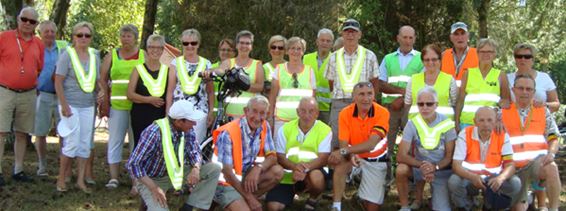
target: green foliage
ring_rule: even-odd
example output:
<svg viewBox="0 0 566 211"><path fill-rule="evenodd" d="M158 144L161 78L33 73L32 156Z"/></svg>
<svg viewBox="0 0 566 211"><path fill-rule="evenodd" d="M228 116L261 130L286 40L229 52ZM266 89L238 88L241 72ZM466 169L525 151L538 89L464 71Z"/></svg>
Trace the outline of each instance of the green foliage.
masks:
<svg viewBox="0 0 566 211"><path fill-rule="evenodd" d="M1 1L0 3L0 31L3 31L8 29L8 24L5 10L3 5Z"/></svg>

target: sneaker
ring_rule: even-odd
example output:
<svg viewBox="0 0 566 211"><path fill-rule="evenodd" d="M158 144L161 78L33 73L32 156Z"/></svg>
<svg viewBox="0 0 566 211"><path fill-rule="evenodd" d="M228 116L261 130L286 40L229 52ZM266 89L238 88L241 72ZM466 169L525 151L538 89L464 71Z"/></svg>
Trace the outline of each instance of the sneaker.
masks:
<svg viewBox="0 0 566 211"><path fill-rule="evenodd" d="M412 202L409 208L411 209L409 210L419 210L421 206L421 202L415 200L415 201Z"/></svg>
<svg viewBox="0 0 566 211"><path fill-rule="evenodd" d="M49 175L46 169L38 169L37 174L37 176L44 177L50 176Z"/></svg>
<svg viewBox="0 0 566 211"><path fill-rule="evenodd" d="M12 175L12 179L19 182L32 182L33 180L33 179L25 174L24 171L22 171L20 172Z"/></svg>
<svg viewBox="0 0 566 211"><path fill-rule="evenodd" d="M397 211L411 211L411 208L409 207L402 207Z"/></svg>
<svg viewBox="0 0 566 211"><path fill-rule="evenodd" d="M117 188L119 185L119 181L116 179L110 179L108 183L104 186L106 186L106 188L113 189Z"/></svg>

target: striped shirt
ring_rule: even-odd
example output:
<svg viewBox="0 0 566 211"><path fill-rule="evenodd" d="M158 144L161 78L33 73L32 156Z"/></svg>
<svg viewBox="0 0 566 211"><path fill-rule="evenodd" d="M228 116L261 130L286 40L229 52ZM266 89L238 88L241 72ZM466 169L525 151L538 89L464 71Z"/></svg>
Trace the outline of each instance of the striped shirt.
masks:
<svg viewBox="0 0 566 211"><path fill-rule="evenodd" d="M146 176L153 178L165 176L166 168L163 152L163 148L160 127L154 122L143 131L136 147L130 156L126 165L131 177L134 178L140 178ZM177 154L181 136L184 135L185 141L184 158L185 165L194 165L202 161L200 148L195 138L194 130L192 129L187 133L175 131L171 124L172 134L172 140L174 148L174 152Z"/></svg>

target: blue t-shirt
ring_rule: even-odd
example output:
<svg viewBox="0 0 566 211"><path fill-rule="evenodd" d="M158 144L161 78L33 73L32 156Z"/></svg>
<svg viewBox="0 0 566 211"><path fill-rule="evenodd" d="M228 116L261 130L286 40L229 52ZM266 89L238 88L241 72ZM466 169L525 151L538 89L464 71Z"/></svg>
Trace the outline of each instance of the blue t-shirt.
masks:
<svg viewBox="0 0 566 211"><path fill-rule="evenodd" d="M40 74L38 78L38 84L37 89L44 92L55 93L55 89L54 84L52 77L54 73L56 68L56 64L58 59L59 51L55 44L55 42L51 48L45 47L44 54L44 64Z"/></svg>

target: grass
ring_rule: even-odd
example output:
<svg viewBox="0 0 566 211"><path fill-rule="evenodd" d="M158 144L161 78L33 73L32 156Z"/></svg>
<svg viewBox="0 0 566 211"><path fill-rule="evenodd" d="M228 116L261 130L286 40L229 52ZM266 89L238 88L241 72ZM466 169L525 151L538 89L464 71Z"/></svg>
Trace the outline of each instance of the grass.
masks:
<svg viewBox="0 0 566 211"><path fill-rule="evenodd" d="M132 197L128 195L130 188L130 181L125 170L121 169L120 185L117 189L109 190L104 187L109 178L108 167L106 160L106 149L107 133L103 130L96 131L95 145L94 178L97 184L92 187L94 191L91 195L84 194L77 189L72 188L65 194L56 193L55 187L56 175L58 171L58 150L57 137L48 137L48 153L49 177L43 178L34 177L35 183L17 183L12 181L10 176L13 166L13 152L7 148L4 158L3 165L4 178L8 184L0 189L0 210L29 210L33 211L68 210L137 210L139 206L139 201L137 197ZM343 210L362 210L355 195L355 187L349 186L343 204ZM566 210L566 158L563 151L559 161L561 173L562 188L561 201L561 210ZM31 175L35 175L37 164L37 157L35 151L27 150L25 158L25 172ZM394 185L392 186L384 204L383 210L398 210L398 196ZM177 210L184 201L184 197L180 197L170 193L167 196L171 210ZM319 204L319 210L327 210L331 203L331 199L323 198ZM304 201L303 195L288 210L302 209ZM124 160L127 159L127 145L124 145ZM425 196L430 198L430 191L425 191ZM74 187L70 183L67 187ZM425 208L420 210L429 210Z"/></svg>

